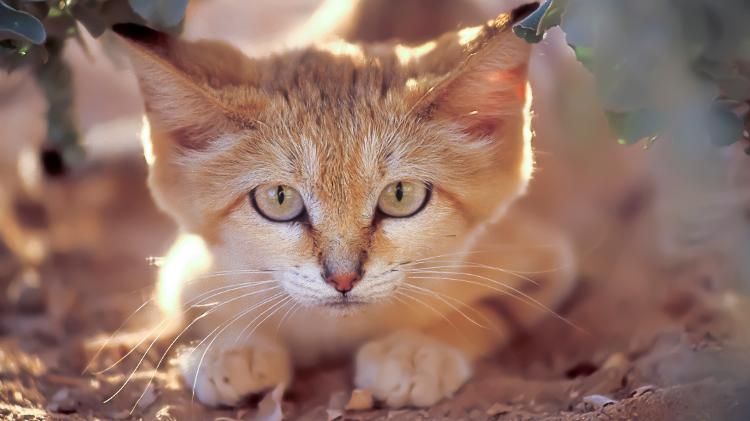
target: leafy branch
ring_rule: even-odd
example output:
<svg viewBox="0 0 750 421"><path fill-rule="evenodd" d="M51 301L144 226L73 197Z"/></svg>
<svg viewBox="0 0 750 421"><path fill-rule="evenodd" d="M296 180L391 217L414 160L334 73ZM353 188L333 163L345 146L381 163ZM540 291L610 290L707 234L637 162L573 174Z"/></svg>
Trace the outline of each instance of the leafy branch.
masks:
<svg viewBox="0 0 750 421"><path fill-rule="evenodd" d="M43 161L49 172L55 173L82 160L84 151L80 145L80 136L73 107L73 93L71 69L64 59L62 53L67 41L71 38L82 44L81 27L96 38L102 35L108 28L117 23L138 23L171 32L180 31L188 0L0 0L0 68L11 71L23 66L30 67L37 82L42 89L48 101L48 112L47 149L43 154Z"/></svg>
<svg viewBox="0 0 750 421"><path fill-rule="evenodd" d="M701 117L713 144L725 146L747 138L750 125L750 27L750 3L744 0L684 0L671 2L656 0L614 0L605 2L594 0L545 0L536 11L514 26L514 33L531 43L539 43L549 29L560 25L577 59L594 75L598 95L605 109L610 128L622 144L632 144L644 139L654 140L664 133L679 128L680 123L672 112L694 100L681 91L693 91L703 100ZM695 80L687 86L680 78L683 70Z"/></svg>

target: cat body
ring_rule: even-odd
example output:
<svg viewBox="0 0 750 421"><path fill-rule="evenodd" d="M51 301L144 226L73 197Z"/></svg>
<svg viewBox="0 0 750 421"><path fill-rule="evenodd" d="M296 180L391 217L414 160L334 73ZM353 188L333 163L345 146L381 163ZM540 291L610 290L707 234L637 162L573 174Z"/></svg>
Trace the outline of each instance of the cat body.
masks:
<svg viewBox="0 0 750 421"><path fill-rule="evenodd" d="M537 221L527 209L510 206L526 189L533 171L527 67L530 47L509 30L517 16L505 14L485 25L450 33L416 47L391 44L353 45L341 41L254 60L222 42L186 42L143 28L125 24L114 29L126 39L146 104L151 144L150 187L159 206L174 218L185 231L201 237L213 261L204 275L185 278L179 288L183 303L174 316L181 318L191 309L200 314L186 325L200 331L202 340L178 358L185 377L201 401L210 405L235 405L246 395L291 382L294 367L314 364L322 359L356 355L354 383L392 407L430 405L455 392L471 375L471 362L501 347L518 327L529 327L550 314L571 289L574 269L572 253L563 235Z"/></svg>

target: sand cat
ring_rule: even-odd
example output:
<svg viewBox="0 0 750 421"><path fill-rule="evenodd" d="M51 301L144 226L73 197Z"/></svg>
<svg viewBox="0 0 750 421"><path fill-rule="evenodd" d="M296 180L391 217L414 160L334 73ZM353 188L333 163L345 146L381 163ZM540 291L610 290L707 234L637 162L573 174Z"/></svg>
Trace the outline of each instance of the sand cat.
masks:
<svg viewBox="0 0 750 421"><path fill-rule="evenodd" d="M311 365L326 358L353 356L355 363L354 386L368 389L388 407L427 406L453 394L471 376L472 362L499 349L517 328L529 327L550 314L571 289L574 274L571 249L564 237L511 203L525 192L533 171L530 119L531 94L526 84L530 46L512 33L511 24L534 8L523 7L480 26L447 33L422 45L329 43L261 58L250 58L225 43L208 41L189 42L132 24L114 27L125 40L141 87L150 129L150 187L159 206L205 245L211 256L210 270L181 284L181 310L200 309L200 316L189 323L204 339L179 358L183 374L199 400L208 405L234 405L247 395L290 382L295 366Z"/></svg>

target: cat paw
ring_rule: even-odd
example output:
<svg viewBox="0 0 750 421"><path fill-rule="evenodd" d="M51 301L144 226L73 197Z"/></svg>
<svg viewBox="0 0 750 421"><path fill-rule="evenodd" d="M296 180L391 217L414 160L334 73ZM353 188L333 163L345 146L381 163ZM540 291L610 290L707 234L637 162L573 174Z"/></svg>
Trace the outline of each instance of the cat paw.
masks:
<svg viewBox="0 0 750 421"><path fill-rule="evenodd" d="M467 381L471 374L471 365L467 358L458 350L417 332L402 331L391 334L383 339L371 342L363 346L359 351L356 358L356 368L355 383L357 387L370 390L376 399L383 401L388 407L397 408L408 406L426 407L434 404L444 398L449 397Z"/></svg>
<svg viewBox="0 0 750 421"><path fill-rule="evenodd" d="M196 398L205 405L214 406L234 406L249 395L271 389L280 384L289 385L292 370L288 354L280 345L266 343L256 343L230 349L209 351L198 366L203 352L201 348L189 350L180 357L179 364L183 377L189 388L193 387Z"/></svg>

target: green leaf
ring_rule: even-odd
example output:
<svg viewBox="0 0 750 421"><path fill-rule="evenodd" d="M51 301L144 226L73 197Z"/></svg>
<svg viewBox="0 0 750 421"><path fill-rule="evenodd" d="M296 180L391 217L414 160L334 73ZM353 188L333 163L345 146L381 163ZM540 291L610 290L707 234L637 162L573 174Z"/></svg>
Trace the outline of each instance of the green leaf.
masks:
<svg viewBox="0 0 750 421"><path fill-rule="evenodd" d="M0 39L4 40L9 39L37 44L38 45L44 43L46 39L46 35L44 27L40 21L31 14L26 12L17 10L9 6L2 0L0 0Z"/></svg>
<svg viewBox="0 0 750 421"><path fill-rule="evenodd" d="M617 138L619 144L627 145L636 143L642 139L654 136L657 133L661 126L659 117L657 113L651 110L642 109L634 111L621 113L620 112L606 111L606 116L609 123L610 129Z"/></svg>
<svg viewBox="0 0 750 421"><path fill-rule="evenodd" d="M542 40L545 32L552 27L560 25L569 0L546 0L539 8L514 26L513 30L515 34L530 43L537 43Z"/></svg>
<svg viewBox="0 0 750 421"><path fill-rule="evenodd" d="M136 13L144 19L150 24L158 28L166 29L178 26L184 17L188 0L129 0L130 5Z"/></svg>
<svg viewBox="0 0 750 421"><path fill-rule="evenodd" d="M576 46L572 44L568 46L573 49L576 59L588 70L593 72L593 59L594 53L593 48L587 47Z"/></svg>

